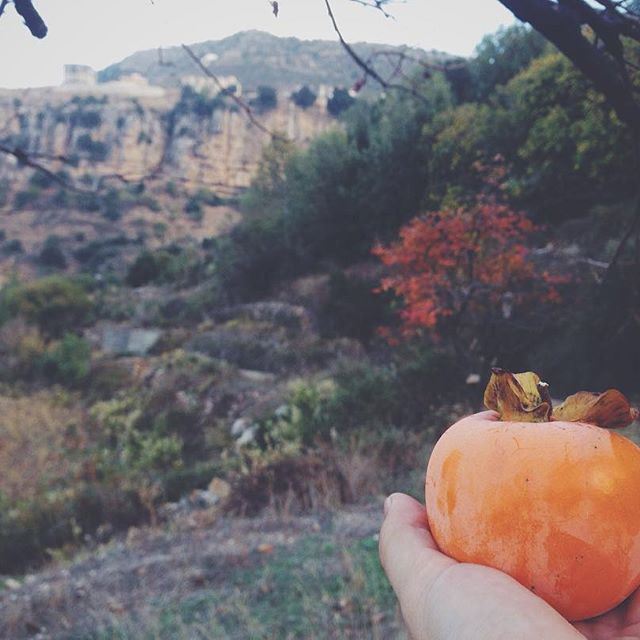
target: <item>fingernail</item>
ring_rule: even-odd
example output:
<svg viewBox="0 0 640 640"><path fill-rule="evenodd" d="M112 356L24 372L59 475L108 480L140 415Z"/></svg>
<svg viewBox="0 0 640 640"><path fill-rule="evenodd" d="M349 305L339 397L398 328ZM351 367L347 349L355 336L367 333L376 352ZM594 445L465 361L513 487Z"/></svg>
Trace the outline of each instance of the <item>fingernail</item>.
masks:
<svg viewBox="0 0 640 640"><path fill-rule="evenodd" d="M393 495L390 495L385 499L383 508L385 517L388 513L393 499Z"/></svg>

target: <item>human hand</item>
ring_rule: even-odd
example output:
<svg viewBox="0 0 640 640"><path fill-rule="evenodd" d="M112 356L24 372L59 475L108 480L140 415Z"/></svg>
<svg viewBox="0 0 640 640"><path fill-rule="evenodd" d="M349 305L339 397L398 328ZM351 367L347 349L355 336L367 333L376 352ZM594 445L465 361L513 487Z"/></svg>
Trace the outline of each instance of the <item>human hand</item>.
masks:
<svg viewBox="0 0 640 640"><path fill-rule="evenodd" d="M640 640L640 589L612 611L586 622L570 623L548 604L506 574L494 569L478 565L457 562L439 551L429 531L425 508L418 502L405 494L392 494L385 503L385 519L381 529L379 546L381 562L398 598L404 619L413 640L554 640Z"/></svg>

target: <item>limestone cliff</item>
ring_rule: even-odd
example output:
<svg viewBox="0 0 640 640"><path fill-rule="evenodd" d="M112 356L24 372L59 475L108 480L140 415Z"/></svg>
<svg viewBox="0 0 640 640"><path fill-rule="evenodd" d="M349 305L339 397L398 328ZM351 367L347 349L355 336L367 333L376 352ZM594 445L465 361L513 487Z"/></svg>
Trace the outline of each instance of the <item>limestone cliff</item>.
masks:
<svg viewBox="0 0 640 640"><path fill-rule="evenodd" d="M101 176L117 174L133 181L151 175L158 178L183 182L188 187L206 186L224 196L248 185L260 157L261 149L269 139L232 101L206 97L192 92L186 100L184 92L142 85L137 87L118 82L90 87L70 87L0 92L0 139L6 144L20 147L56 170L64 170L77 179L82 179L89 185ZM263 112L256 110L255 117L268 131L283 133L301 145L335 124L320 102L307 109L298 108L285 96L278 96L277 106ZM26 172L18 171L13 158L0 156L0 179L8 179L16 189L26 180ZM49 158L65 157L70 163L55 162Z"/></svg>

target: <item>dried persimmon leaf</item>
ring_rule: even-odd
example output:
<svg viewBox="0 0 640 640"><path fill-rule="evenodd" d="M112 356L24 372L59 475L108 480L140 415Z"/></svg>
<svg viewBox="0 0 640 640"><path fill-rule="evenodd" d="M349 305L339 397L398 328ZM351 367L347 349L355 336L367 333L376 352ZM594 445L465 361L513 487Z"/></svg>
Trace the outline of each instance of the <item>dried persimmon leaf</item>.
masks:
<svg viewBox="0 0 640 640"><path fill-rule="evenodd" d="M491 378L484 393L484 402L487 407L498 412L501 420L506 421L545 422L550 419L552 407L547 385L533 372L514 374L502 369L493 368Z"/></svg>
<svg viewBox="0 0 640 640"><path fill-rule="evenodd" d="M638 418L638 411L632 408L627 398L620 392L614 389L610 389L602 393L595 393L582 391L570 396L558 407L553 412L553 419L572 422L581 422L605 428L621 428L625 427Z"/></svg>

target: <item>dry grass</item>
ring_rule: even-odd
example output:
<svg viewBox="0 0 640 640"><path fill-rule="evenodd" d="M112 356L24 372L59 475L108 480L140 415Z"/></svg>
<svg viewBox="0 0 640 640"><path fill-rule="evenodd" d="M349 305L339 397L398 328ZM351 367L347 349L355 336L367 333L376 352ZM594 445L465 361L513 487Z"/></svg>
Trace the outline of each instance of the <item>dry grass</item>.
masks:
<svg viewBox="0 0 640 640"><path fill-rule="evenodd" d="M44 487L50 487L61 481L66 481L74 472L73 456L69 453L85 446L84 415L79 406L71 396L61 391L43 391L22 397L0 396L0 490L11 502L33 499Z"/></svg>

